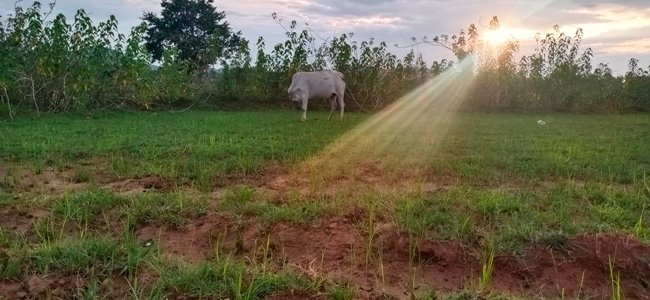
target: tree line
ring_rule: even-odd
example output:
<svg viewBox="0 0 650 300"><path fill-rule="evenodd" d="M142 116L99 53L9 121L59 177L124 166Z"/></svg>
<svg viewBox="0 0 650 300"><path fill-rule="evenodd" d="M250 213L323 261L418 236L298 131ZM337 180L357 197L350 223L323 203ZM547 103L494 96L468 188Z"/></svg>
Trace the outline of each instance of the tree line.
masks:
<svg viewBox="0 0 650 300"><path fill-rule="evenodd" d="M80 8L70 21L63 15L50 16L55 3L44 6L37 1L25 9L17 5L13 14L0 18L0 115L5 118L24 112L40 114L45 112L90 111L120 108L157 109L192 106L231 108L277 107L287 104L286 91L294 72L336 68L344 74L349 90L348 107L366 111L378 110L430 79L457 66L458 61L470 59L474 76L462 108L469 110L540 110L594 112L650 111L650 67L643 69L636 58L630 59L628 71L623 75L614 75L607 64L592 65L593 50L581 47L582 29L569 36L556 27L550 32L536 36L537 46L533 53L516 58L520 46L515 39L496 45L484 41L478 28L472 25L456 34L412 39L414 44L429 44L447 48L458 60L442 60L427 64L420 53L412 51L402 57L393 54L385 42L355 40L352 33L323 38L306 25L300 26L294 21L286 23L274 13L272 18L286 34L285 41L268 48L262 36L252 43L243 38L241 32L235 32L225 20L226 15L215 8L212 0L163 0L160 15L145 11L142 17L143 22L127 35L118 32L118 21L114 16L97 24ZM486 30L499 30L499 21L495 16Z"/></svg>

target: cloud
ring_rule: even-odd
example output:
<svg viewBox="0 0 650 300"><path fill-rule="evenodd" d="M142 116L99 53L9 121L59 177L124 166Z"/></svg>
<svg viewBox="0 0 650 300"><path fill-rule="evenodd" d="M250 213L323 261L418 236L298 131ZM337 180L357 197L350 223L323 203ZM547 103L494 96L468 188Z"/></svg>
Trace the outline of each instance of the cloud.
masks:
<svg viewBox="0 0 650 300"><path fill-rule="evenodd" d="M634 9L629 7L618 5L605 5L607 6L595 7L588 9L584 8L569 10L568 13L580 16L588 16L593 17L594 21L586 23L580 23L570 24L562 27L569 29L584 28L586 37L593 36L600 36L610 34L613 36L618 33L638 29L650 29L650 8L642 9Z"/></svg>
<svg viewBox="0 0 650 300"><path fill-rule="evenodd" d="M156 9L160 7L160 3L162 3L158 0L122 0L118 1L125 5L131 7L143 8Z"/></svg>
<svg viewBox="0 0 650 300"><path fill-rule="evenodd" d="M628 41L618 43L601 43L594 45L602 54L607 55L627 55L642 54L646 54L650 48L650 38L646 38L638 40Z"/></svg>
<svg viewBox="0 0 650 300"><path fill-rule="evenodd" d="M521 42L520 54L530 54L535 48L535 34L550 32L555 24L560 25L560 30L572 36L577 28L584 28L583 46L594 48L596 54L612 60L612 67L620 66L623 70L629 56L634 55L650 60L650 48L645 47L646 41L639 42L650 30L650 3L643 0L634 0L623 3L611 0L575 0L571 1L545 0L534 1L522 0L490 1L404 0L291 0L287 2L279 0L259 2L261 3L275 3L273 9L288 20L295 19L299 24L307 23L322 36L338 33L354 32L357 39L375 38L380 41L386 41L388 45L399 44L408 44L411 36L417 37L438 35L444 33L453 34L473 23L483 30L493 15L498 16L504 30ZM430 59L454 58L448 51L433 47L422 46L418 48ZM401 55L411 50L391 48L392 52ZM268 32L273 30L268 20L262 32ZM243 4L238 8L233 4L233 11L247 11ZM264 22L264 18L258 18L257 22ZM280 41L285 37L276 35ZM270 7L266 5L267 13Z"/></svg>
<svg viewBox="0 0 650 300"><path fill-rule="evenodd" d="M329 23L332 27L340 29L350 28L369 27L379 28L382 27L395 27L404 26L404 20L398 17L373 16L371 17L347 17L349 18L341 17L332 19Z"/></svg>
<svg viewBox="0 0 650 300"><path fill-rule="evenodd" d="M327 16L340 16L345 15L368 16L378 14L385 14L391 12L388 8L393 8L394 4L398 3L400 0L380 0L376 1L364 0L315 0L311 2L315 9L310 10L311 13Z"/></svg>
<svg viewBox="0 0 650 300"><path fill-rule="evenodd" d="M354 32L356 39L367 40L372 37L379 41L386 41L388 45L399 44L409 44L410 37L434 36L444 33L453 34L473 23L483 30L493 15L498 16L504 29L520 41L522 53L529 54L535 47L534 37L536 32L546 33L552 30L553 25L560 25L562 31L572 35L579 26L585 30L583 45L593 47L596 54L595 60L604 59L610 60L614 69L619 65L624 70L628 59L632 55L641 59L643 63L650 60L650 48L647 41L650 30L650 2L646 0L628 0L624 1L606 0L508 0L494 1L472 0L463 1L441 0L215 0L217 8L226 12L226 18L233 29L242 31L246 38L254 42L258 36L263 36L269 46L285 40L284 30L273 21L271 14L276 11L286 22L296 20L300 26L306 23L322 37ZM143 11L160 11L160 0L66 0L57 2L56 12L61 12L72 18L77 8L84 8L96 22L103 21L111 14L115 14L120 23L120 32L128 32L131 27L138 24ZM430 60L454 57L444 49L421 45L418 49ZM13 1L0 1L0 12L13 12ZM399 49L390 47L390 51L401 56L412 49Z"/></svg>

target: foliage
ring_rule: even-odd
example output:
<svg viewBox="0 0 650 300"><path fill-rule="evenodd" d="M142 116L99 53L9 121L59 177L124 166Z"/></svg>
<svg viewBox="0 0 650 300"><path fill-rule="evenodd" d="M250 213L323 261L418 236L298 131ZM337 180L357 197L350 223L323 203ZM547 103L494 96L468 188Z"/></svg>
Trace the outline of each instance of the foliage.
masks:
<svg viewBox="0 0 650 300"><path fill-rule="evenodd" d="M208 66L214 64L217 60L228 56L231 52L238 53L238 46L247 42L241 38L241 33L232 33L228 23L224 21L225 13L217 11L213 0L163 0L161 4L162 9L160 17L149 11L143 15L142 19L147 22L146 46L154 60L162 60L165 54L165 50L173 47L177 49L176 58L181 61L187 62L191 69L205 70Z"/></svg>
<svg viewBox="0 0 650 300"><path fill-rule="evenodd" d="M150 55L141 43L146 28L142 25L134 27L128 37L117 32L118 23L114 16L96 25L83 9L78 10L71 24L63 14L55 16L51 22L47 20L54 5L49 5L50 11L42 11L40 2L36 2L27 9L16 7L15 12L6 19L0 39L0 50L2 57L0 73L0 83L10 115L28 105L38 114L42 112L56 112L74 110L82 111L124 106L148 108L155 103L165 99L164 88L169 82L168 74L181 72L180 66L172 64L163 64L161 72L154 72L150 64Z"/></svg>
<svg viewBox="0 0 650 300"><path fill-rule="evenodd" d="M650 66L645 70L638 66L639 62L637 59L632 58L629 62L629 69L623 80L623 94L628 101L630 106L640 110L650 111Z"/></svg>
<svg viewBox="0 0 650 300"><path fill-rule="evenodd" d="M401 58L392 53L385 42L355 40L353 32L323 39L306 24L301 28L295 20L287 24L275 13L272 18L286 33L286 41L270 46L261 36L253 46L230 28L223 12L218 12L210 0L164 0L162 14L144 13L145 23L133 28L128 36L118 33L115 16L96 25L83 10L79 10L71 23L62 14L49 19L53 4L46 9L38 2L27 8L16 7L15 12L0 21L0 115L13 119L16 113L32 112L90 111L126 107L141 109L177 106L190 103L210 107L250 107L287 105L286 92L294 72L336 68L343 73L347 84L346 99L348 109L375 111L384 107L430 79L456 67L456 62L445 60L426 63L421 53L412 50ZM446 48L459 60L471 60L474 74L462 108L469 110L548 110L617 112L650 110L650 73L639 66L638 59L631 59L628 72L623 76L615 76L607 64L592 65L592 48L581 49L583 31L579 28L572 37L560 31L556 25L551 32L537 35L537 47L532 54L519 55L519 43L512 39L497 45L484 40L485 31L500 30L499 20L495 16L486 30L473 25L455 35L444 34L414 42L409 48L422 43Z"/></svg>
<svg viewBox="0 0 650 300"><path fill-rule="evenodd" d="M443 34L432 38L412 39L414 43L404 47L410 47L421 44L439 46L450 50L459 61L467 59L471 61L475 75L463 106L466 110L508 110L517 109L536 110L605 111L648 110L648 72L638 67L638 59L630 60L630 71L623 77L614 75L607 64L592 65L593 52L591 48L581 49L583 31L579 28L572 37L560 31L558 26L554 26L552 32L536 35L537 46L533 54L522 56L518 62L519 43L511 38L497 45L484 40L481 31L472 23L466 31L462 30L456 35ZM221 89L228 90L227 97L247 100L285 102L286 89L294 72L336 68L344 74L347 85L346 98L352 108L373 111L384 107L433 77L453 68L456 64L448 60L435 61L430 65L426 64L421 54L412 50L401 59L391 53L384 42L354 40L352 32L324 39L310 29L308 23L301 31L294 20L286 27L275 13L272 18L285 30L287 40L272 47L272 51L268 54L264 39L260 37L257 43L257 56L254 65L247 62L224 70L224 74ZM493 17L487 31L500 30L499 18ZM249 60L248 48L245 55Z"/></svg>

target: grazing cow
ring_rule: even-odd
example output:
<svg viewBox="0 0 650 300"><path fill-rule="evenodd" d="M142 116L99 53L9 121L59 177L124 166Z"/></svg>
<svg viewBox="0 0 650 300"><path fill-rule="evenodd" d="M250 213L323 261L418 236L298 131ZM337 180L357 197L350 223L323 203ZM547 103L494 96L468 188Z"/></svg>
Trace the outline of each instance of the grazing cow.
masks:
<svg viewBox="0 0 650 300"><path fill-rule="evenodd" d="M344 111L344 93L346 84L343 80L343 74L334 70L332 71L298 72L293 75L291 85L288 90L289 99L302 107L302 121L306 120L308 100L313 99L328 99L331 110L328 120L331 120L333 114L338 104L340 108L340 118L343 119Z"/></svg>

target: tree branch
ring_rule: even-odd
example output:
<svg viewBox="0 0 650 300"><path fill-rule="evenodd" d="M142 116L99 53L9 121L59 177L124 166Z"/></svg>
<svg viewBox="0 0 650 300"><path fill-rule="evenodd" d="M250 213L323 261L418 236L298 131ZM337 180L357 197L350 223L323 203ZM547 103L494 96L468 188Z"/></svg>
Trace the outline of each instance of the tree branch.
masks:
<svg viewBox="0 0 650 300"><path fill-rule="evenodd" d="M3 89L4 95L0 95L0 98L4 100L5 98L6 100L9 113L10 120L14 121L13 120L14 114L12 111L10 102L10 98L9 98L6 86L3 86Z"/></svg>

